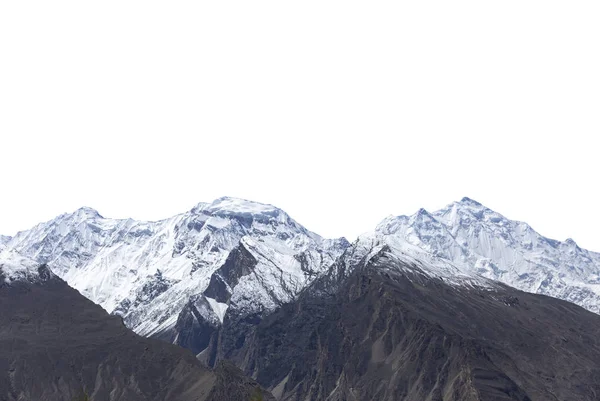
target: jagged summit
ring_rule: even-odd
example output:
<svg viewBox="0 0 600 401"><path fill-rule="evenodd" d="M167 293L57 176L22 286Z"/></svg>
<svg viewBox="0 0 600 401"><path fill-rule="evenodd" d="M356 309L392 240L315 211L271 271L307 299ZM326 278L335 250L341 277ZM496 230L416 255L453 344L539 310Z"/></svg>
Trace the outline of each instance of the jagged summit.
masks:
<svg viewBox="0 0 600 401"><path fill-rule="evenodd" d="M595 312L600 312L600 254L579 248L572 238L562 242L544 237L524 222L514 221L469 198L464 198L430 214L423 209L410 216L387 217L374 230L380 236L388 237L397 243L406 243L468 272L502 282L525 291L544 294L575 302Z"/></svg>
<svg viewBox="0 0 600 401"><path fill-rule="evenodd" d="M221 197L210 203L200 203L191 210L191 214L200 214L219 217L236 219L244 223L248 224L253 220L264 223L275 222L300 226L291 219L289 215L282 210L272 205L255 202L239 198L229 197Z"/></svg>
<svg viewBox="0 0 600 401"><path fill-rule="evenodd" d="M83 294L109 311L120 314L131 328L142 334L168 331L174 327L180 313L191 300L203 305L206 316L219 318L211 322L219 324L228 309L259 312L272 309L291 300L331 264L349 245L345 239L328 240L312 233L275 206L225 196L210 203L201 203L188 212L155 222L103 218L92 208L82 208L71 214L65 214L18 234L5 245L40 263L47 263L55 273ZM244 260L251 261L251 268L230 266L227 261L237 252L247 255ZM215 298L203 294L209 288Z"/></svg>
<svg viewBox="0 0 600 401"><path fill-rule="evenodd" d="M461 202L455 202L458 203L467 205L478 206L483 206L481 203L468 197L464 197L459 201Z"/></svg>
<svg viewBox="0 0 600 401"><path fill-rule="evenodd" d="M430 214L426 209L422 208L421 208L417 211L416 215L419 216L430 216Z"/></svg>
<svg viewBox="0 0 600 401"><path fill-rule="evenodd" d="M74 214L81 217L90 218L103 218L103 216L96 210L90 207L85 206L76 210L73 214Z"/></svg>
<svg viewBox="0 0 600 401"><path fill-rule="evenodd" d="M571 238L567 238L563 243L569 246L578 247L576 241Z"/></svg>

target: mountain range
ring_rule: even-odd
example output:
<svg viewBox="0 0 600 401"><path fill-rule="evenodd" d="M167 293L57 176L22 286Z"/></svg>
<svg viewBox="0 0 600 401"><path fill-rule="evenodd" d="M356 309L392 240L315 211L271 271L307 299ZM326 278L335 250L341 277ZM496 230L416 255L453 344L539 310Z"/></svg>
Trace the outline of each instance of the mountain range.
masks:
<svg viewBox="0 0 600 401"><path fill-rule="evenodd" d="M512 221L467 197L431 214L423 209L411 216L391 216L351 243L344 239L325 239L311 232L276 207L234 198L220 198L211 203L202 203L187 212L159 222L105 219L93 209L83 208L9 237L0 237L0 259L30 259L42 265L110 313L121 317L126 326L143 336L152 337L187 348L212 369L228 360L282 400L520 400L595 400L600 392L600 344L600 280L600 255L577 246L572 239L562 242L543 237L525 223ZM35 273L4 267L5 282L31 280Z"/></svg>
<svg viewBox="0 0 600 401"><path fill-rule="evenodd" d="M173 331L179 314L189 306L213 325L219 325L229 308L251 313L269 311L290 300L334 261L349 244L345 239L327 240L305 229L281 210L271 206L229 198L221 198L210 204L202 203L185 213L157 222L106 219L93 209L83 208L2 240L6 248L48 266L74 288L109 312L122 316L127 326L142 335L176 336ZM227 267L236 258L253 258L252 272L229 272Z"/></svg>
<svg viewBox="0 0 600 401"><path fill-rule="evenodd" d="M201 203L189 211L159 222L105 219L95 210L85 207L18 233L14 237L0 236L0 250L14 251L39 263L49 265L55 273L84 295L110 312L124 317L126 325L142 335L171 334L180 312L190 305L215 325L222 323L224 315L229 308L250 314L268 312L291 300L329 267L351 245L345 238L325 239L303 227L282 210L272 206L224 196L211 203ZM510 220L469 198L463 198L432 214L423 209L410 216L390 216L356 240L358 247L368 248L387 243L418 259L427 258L434 267L430 274L453 278L456 271L472 280L491 279L528 292L544 294L573 302L596 313L600 312L600 254L582 249L571 239L561 242L544 237L525 223ZM230 266L239 258L252 258L252 271L232 271Z"/></svg>

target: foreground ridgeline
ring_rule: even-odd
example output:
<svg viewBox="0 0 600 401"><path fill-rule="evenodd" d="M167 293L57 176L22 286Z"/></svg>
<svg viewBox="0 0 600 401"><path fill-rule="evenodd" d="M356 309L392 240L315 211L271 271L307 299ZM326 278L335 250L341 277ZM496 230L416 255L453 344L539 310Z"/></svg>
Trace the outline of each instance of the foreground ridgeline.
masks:
<svg viewBox="0 0 600 401"><path fill-rule="evenodd" d="M5 253L0 260L0 400L15 401L25 400L48 401L165 401L169 400L178 401L219 401L223 400L244 401L255 399L273 400L272 396L238 370L225 363L219 364L213 372L201 365L189 351L166 343L138 336L123 325L121 318L109 315L99 306L88 300L42 265L35 267L25 259L11 255L10 260Z"/></svg>
<svg viewBox="0 0 600 401"><path fill-rule="evenodd" d="M549 297L526 293L501 285L456 285L443 278L434 278L427 274L425 264L396 256L391 248L383 247L357 265L335 264L327 275L316 281L294 302L284 306L255 325L248 324L242 319L228 319L207 353L233 361L281 400L419 400L466 401L534 400L589 401L598 400L600 383L600 317L574 304Z"/></svg>
<svg viewBox="0 0 600 401"><path fill-rule="evenodd" d="M62 279L118 318L137 333L186 347L204 364L220 370L211 374L216 383L226 383L233 374L243 394L261 390L242 371L281 400L429 400L433 401L526 400L597 400L600 393L600 316L591 312L600 312L600 255L578 247L572 240L561 242L543 237L525 223L511 221L467 197L432 214L422 209L412 216L389 217L351 244L344 239L327 240L307 230L278 208L233 198L222 198L158 223L105 219L92 209L84 208L10 237L0 237L0 260L6 258L2 292L15 292L25 281L34 294ZM223 387L208 390L214 397Z"/></svg>

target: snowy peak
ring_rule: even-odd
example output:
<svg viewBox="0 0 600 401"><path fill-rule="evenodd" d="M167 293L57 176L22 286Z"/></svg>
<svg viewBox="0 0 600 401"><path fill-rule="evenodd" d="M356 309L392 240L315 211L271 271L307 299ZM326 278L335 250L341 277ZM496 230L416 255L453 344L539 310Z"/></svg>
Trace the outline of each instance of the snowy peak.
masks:
<svg viewBox="0 0 600 401"><path fill-rule="evenodd" d="M88 207L81 207L72 214L74 215L81 219L103 218L100 214L99 212L92 208Z"/></svg>
<svg viewBox="0 0 600 401"><path fill-rule="evenodd" d="M459 201L461 202L456 202L457 204L468 205L474 207L482 207L484 206L480 203L468 197L464 197Z"/></svg>
<svg viewBox="0 0 600 401"><path fill-rule="evenodd" d="M199 203L190 211L195 214L201 213L211 215L220 216L241 217L260 216L262 215L274 217L281 214L285 215L285 212L271 205L264 204L243 199L231 197L221 197L210 203Z"/></svg>
<svg viewBox="0 0 600 401"><path fill-rule="evenodd" d="M507 220L505 217L481 204L481 203L465 197L461 201L452 203L444 208L433 213L435 217L447 224L452 225L467 225L475 221L479 221L481 220L496 223Z"/></svg>
<svg viewBox="0 0 600 401"><path fill-rule="evenodd" d="M567 238L561 245L562 247L575 251L581 251L581 250L575 241L571 238Z"/></svg>
<svg viewBox="0 0 600 401"><path fill-rule="evenodd" d="M511 220L469 198L465 198L431 214L422 209L411 216L388 217L378 225L375 232L397 241L403 241L471 273L502 282L525 291L545 294L574 302L596 312L600 312L600 254L581 249L572 239L561 242L544 237L525 223Z"/></svg>
<svg viewBox="0 0 600 401"><path fill-rule="evenodd" d="M249 229L254 223L265 225L287 225L301 231L308 233L306 229L297 223L286 213L282 210L274 206L232 197L223 197L215 200L211 203L201 203L195 206L191 211L191 215L202 215L223 218L223 219L234 220ZM311 235L316 236L312 232Z"/></svg>
<svg viewBox="0 0 600 401"><path fill-rule="evenodd" d="M210 203L199 203L193 210L201 212L202 211L206 211L212 214L219 215L228 215L233 216L242 215L268 215L273 216L279 214L285 214L282 210L271 205L261 203L233 197L221 197Z"/></svg>
<svg viewBox="0 0 600 401"><path fill-rule="evenodd" d="M214 322L223 321L226 310L260 313L290 301L330 265L349 246L345 239L324 239L304 228L283 211L273 206L225 196L210 203L200 203L188 212L158 222L107 219L91 208L82 208L17 234L6 242L6 247L52 268L54 272L83 294L110 312L122 315L127 325L139 333L147 335L172 330L182 309L193 300L201 299L207 289L220 295L219 300L206 295L206 306L198 309ZM229 263L233 253L242 246L249 256Z"/></svg>

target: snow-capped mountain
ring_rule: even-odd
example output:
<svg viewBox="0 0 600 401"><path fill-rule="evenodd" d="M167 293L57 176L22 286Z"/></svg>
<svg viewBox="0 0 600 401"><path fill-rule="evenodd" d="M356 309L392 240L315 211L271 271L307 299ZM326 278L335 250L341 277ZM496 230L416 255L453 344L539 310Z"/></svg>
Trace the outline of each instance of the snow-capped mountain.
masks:
<svg viewBox="0 0 600 401"><path fill-rule="evenodd" d="M518 291L497 281L526 290L568 299L598 312L598 254L578 248L572 241L559 242L543 237L526 224L512 221L467 198L432 214L422 209L412 216L390 217L351 244L344 240L326 240L307 230L276 207L230 198L222 198L157 223L107 219L86 207L0 241L0 305L13 351L4 364L25 378L14 383L29 383L49 369L66 378L75 366L109 366L99 374L73 376L73 380L91 378L87 388L108 395L103 385L123 368L138 375L117 387L139 389L139 380L157 383L143 368L150 366L153 372L178 372L177 368L164 353L152 357L152 348L167 345L126 335L118 319L103 315L96 336L88 323L94 306L54 276L42 261L90 298L124 319L126 324L142 334L173 342L192 351L196 358L214 368L226 359L281 399L411 399L440 399L449 394L448 400L536 400L559 399L597 400L600 346L598 339L599 317L570 303ZM43 389L57 394L68 387L47 382ZM54 363L58 354L80 365ZM84 325L75 324L78 310L84 312ZM46 330L36 330L43 318ZM177 381L183 390L189 380ZM89 346L82 360L82 344ZM89 356L101 358L90 365ZM42 280L48 285L27 285ZM227 385L232 375L220 378ZM31 374L31 366L43 367Z"/></svg>
<svg viewBox="0 0 600 401"><path fill-rule="evenodd" d="M221 325L228 314L235 312L236 317L271 311L295 298L297 294L329 269L341 255L346 266L357 266L382 252L423 275L440 278L449 284L488 287L496 280L525 291L548 295L573 302L600 314L600 254L581 249L571 240L560 242L543 237L525 223L512 221L468 198L451 204L439 211L430 213L423 209L411 216L390 217L381 222L374 231L363 235L351 246L345 239L327 240L307 230L278 208L254 202L224 197L209 203L201 203L189 211L161 221L153 222L107 219L91 208L83 208L9 237L0 237L0 253L11 252L49 266L52 271L109 312L121 315L128 326L143 335L169 334L163 337L173 340L182 330L173 330L177 323L191 333L210 326L211 330ZM201 350L210 337L203 334Z"/></svg>
<svg viewBox="0 0 600 401"><path fill-rule="evenodd" d="M63 215L5 240L5 247L38 262L48 264L54 272L87 297L100 305L109 312L121 315L128 326L143 335L152 335L173 329L181 311L191 303L203 306L195 309L206 320L218 326L229 308L244 313L269 311L292 299L334 261L349 244L345 239L330 240L324 239L301 226L281 210L269 205L225 197L210 203L201 203L188 212L157 222L107 219L91 208L82 208L73 213ZM235 258L245 258L249 262L238 268Z"/></svg>
<svg viewBox="0 0 600 401"><path fill-rule="evenodd" d="M462 271L499 281L524 291L548 295L578 304L596 313L600 313L600 254L582 249L571 239L561 242L542 236L525 223L510 220L469 198L464 198L438 211L430 213L423 209L411 216L388 217L378 225L373 235L417 247L433 258L451 263Z"/></svg>

